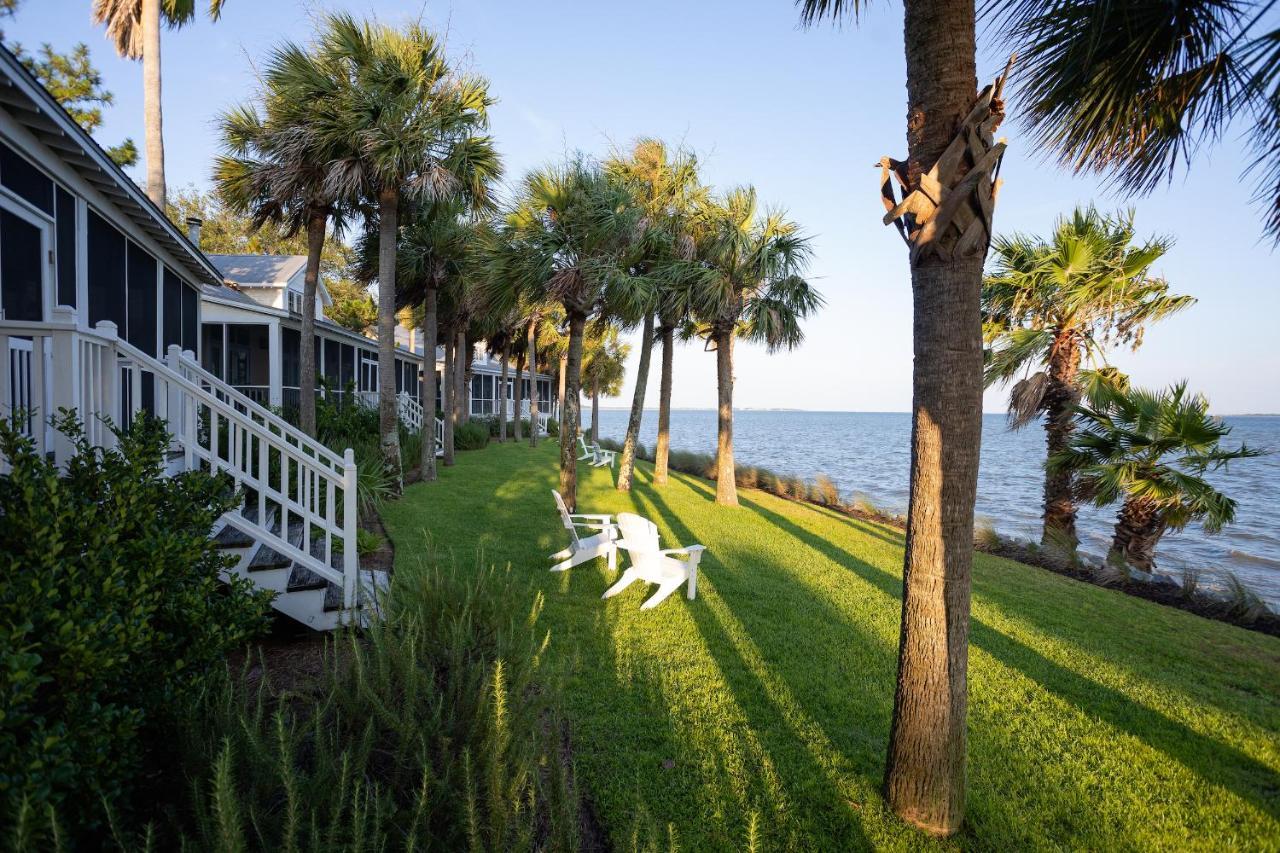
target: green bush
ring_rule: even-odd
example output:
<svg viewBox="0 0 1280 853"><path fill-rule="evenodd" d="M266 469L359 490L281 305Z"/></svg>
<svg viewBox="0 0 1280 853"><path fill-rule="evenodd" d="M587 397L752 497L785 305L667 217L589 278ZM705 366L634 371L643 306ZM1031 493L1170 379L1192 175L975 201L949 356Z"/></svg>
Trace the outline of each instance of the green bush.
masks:
<svg viewBox="0 0 1280 853"><path fill-rule="evenodd" d="M179 811L172 848L227 850L484 850L579 849L577 807L562 741L563 728L548 698L557 694L541 681L539 663L548 638L538 624L539 609L513 614L507 603L526 594L510 572L471 566L461 570L424 561L399 572L391 588L384 623L373 623L363 637L347 633L333 641L315 683L296 685L276 699L269 690L255 690L234 677L202 699L180 748L192 782L189 805Z"/></svg>
<svg viewBox="0 0 1280 853"><path fill-rule="evenodd" d="M475 450L482 449L488 445L490 434L486 422L476 420L460 424L454 427L454 450Z"/></svg>
<svg viewBox="0 0 1280 853"><path fill-rule="evenodd" d="M11 423L0 423L0 451L13 468L0 482L0 645L4 652L0 675L0 825L24 827L20 835L36 849L51 843L51 813L73 842L98 831L105 819L103 803L127 818L139 784L167 759L171 708L185 697L199 692L229 652L263 629L271 595L254 591L248 580L219 581L226 559L209 540L210 525L236 502L228 479L197 472L164 477L163 466L169 439L162 423L142 415L128 431L118 431L119 449L106 451L88 446L75 419L65 415L55 426L76 443L77 454L61 474Z"/></svg>

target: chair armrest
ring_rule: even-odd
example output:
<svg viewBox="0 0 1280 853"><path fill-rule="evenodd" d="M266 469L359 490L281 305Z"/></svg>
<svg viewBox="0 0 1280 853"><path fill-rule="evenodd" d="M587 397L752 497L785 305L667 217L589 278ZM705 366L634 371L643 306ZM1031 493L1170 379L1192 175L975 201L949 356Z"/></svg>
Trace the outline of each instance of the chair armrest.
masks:
<svg viewBox="0 0 1280 853"><path fill-rule="evenodd" d="M608 514L570 514L570 519L598 519L607 521L613 517Z"/></svg>
<svg viewBox="0 0 1280 853"><path fill-rule="evenodd" d="M705 546L701 545L693 545L688 547L667 549L656 552L660 555L668 556L674 554L686 553L691 554L699 553L705 550Z"/></svg>
<svg viewBox="0 0 1280 853"><path fill-rule="evenodd" d="M581 528L585 528L597 530L617 530L617 525L610 523L582 522L574 522L574 527Z"/></svg>

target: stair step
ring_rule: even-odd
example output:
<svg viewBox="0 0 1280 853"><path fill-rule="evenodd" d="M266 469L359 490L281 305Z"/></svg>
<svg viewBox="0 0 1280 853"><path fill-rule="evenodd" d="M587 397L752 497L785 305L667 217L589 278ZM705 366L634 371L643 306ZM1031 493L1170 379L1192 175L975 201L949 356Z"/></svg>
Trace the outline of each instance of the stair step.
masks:
<svg viewBox="0 0 1280 853"><path fill-rule="evenodd" d="M325 612L331 612L341 610L343 606L343 592L341 586L330 582L327 584L323 608Z"/></svg>
<svg viewBox="0 0 1280 853"><path fill-rule="evenodd" d="M249 572L284 568L292 565L292 559L277 552L268 546L263 545L257 551L247 567Z"/></svg>
<svg viewBox="0 0 1280 853"><path fill-rule="evenodd" d="M245 548L252 546L256 540L248 534L233 525L226 524L213 539L214 546L220 549Z"/></svg>
<svg viewBox="0 0 1280 853"><path fill-rule="evenodd" d="M322 577L309 569L295 563L289 576L286 589L290 592L325 589L331 584ZM341 596L339 591L339 605L341 602ZM326 602L329 595L326 594Z"/></svg>

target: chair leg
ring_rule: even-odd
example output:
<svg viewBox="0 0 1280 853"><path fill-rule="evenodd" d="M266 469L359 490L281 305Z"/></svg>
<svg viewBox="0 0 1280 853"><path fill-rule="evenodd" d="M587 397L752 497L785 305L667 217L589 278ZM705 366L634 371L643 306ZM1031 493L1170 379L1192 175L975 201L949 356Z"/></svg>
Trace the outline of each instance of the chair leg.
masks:
<svg viewBox="0 0 1280 853"><path fill-rule="evenodd" d="M660 604L675 591L677 590L683 581L679 580L671 580L660 585L656 593L641 605L641 610L650 610L656 607Z"/></svg>
<svg viewBox="0 0 1280 853"><path fill-rule="evenodd" d="M608 555L607 557L608 569L612 572L617 570L617 547L611 544L608 549Z"/></svg>
<svg viewBox="0 0 1280 853"><path fill-rule="evenodd" d="M625 571L619 580L605 591L601 598L609 598L618 594L631 584L640 579L639 574L633 568Z"/></svg>
<svg viewBox="0 0 1280 853"><path fill-rule="evenodd" d="M565 549L547 557L547 559L554 560L562 560L572 556L572 549Z"/></svg>
<svg viewBox="0 0 1280 853"><path fill-rule="evenodd" d="M689 576L687 584L687 599L694 600L696 596L697 578L697 568L696 564L689 568Z"/></svg>

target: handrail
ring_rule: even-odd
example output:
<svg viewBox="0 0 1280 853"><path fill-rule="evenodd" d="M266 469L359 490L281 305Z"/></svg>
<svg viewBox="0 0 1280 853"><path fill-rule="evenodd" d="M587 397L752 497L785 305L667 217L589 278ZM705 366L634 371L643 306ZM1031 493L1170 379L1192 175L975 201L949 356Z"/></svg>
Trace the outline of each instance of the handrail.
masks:
<svg viewBox="0 0 1280 853"><path fill-rule="evenodd" d="M246 487L256 493L256 521L241 516L230 523L251 527L256 539L343 589L344 609L357 605L358 585L356 466L351 448L340 456L202 369L191 354L171 345L163 362L116 336L114 323L103 321L92 331L75 327L70 309L58 306L53 323L0 320L0 405L13 409L19 405L36 411L42 428L30 427L40 453L51 452L60 466L75 452L70 440L44 426L58 408L76 409L94 445L111 448L116 442L106 423L125 425L144 408L144 396L150 391L149 408L165 421L188 470L201 467L230 476L237 488ZM16 349L10 340L29 341Z"/></svg>

